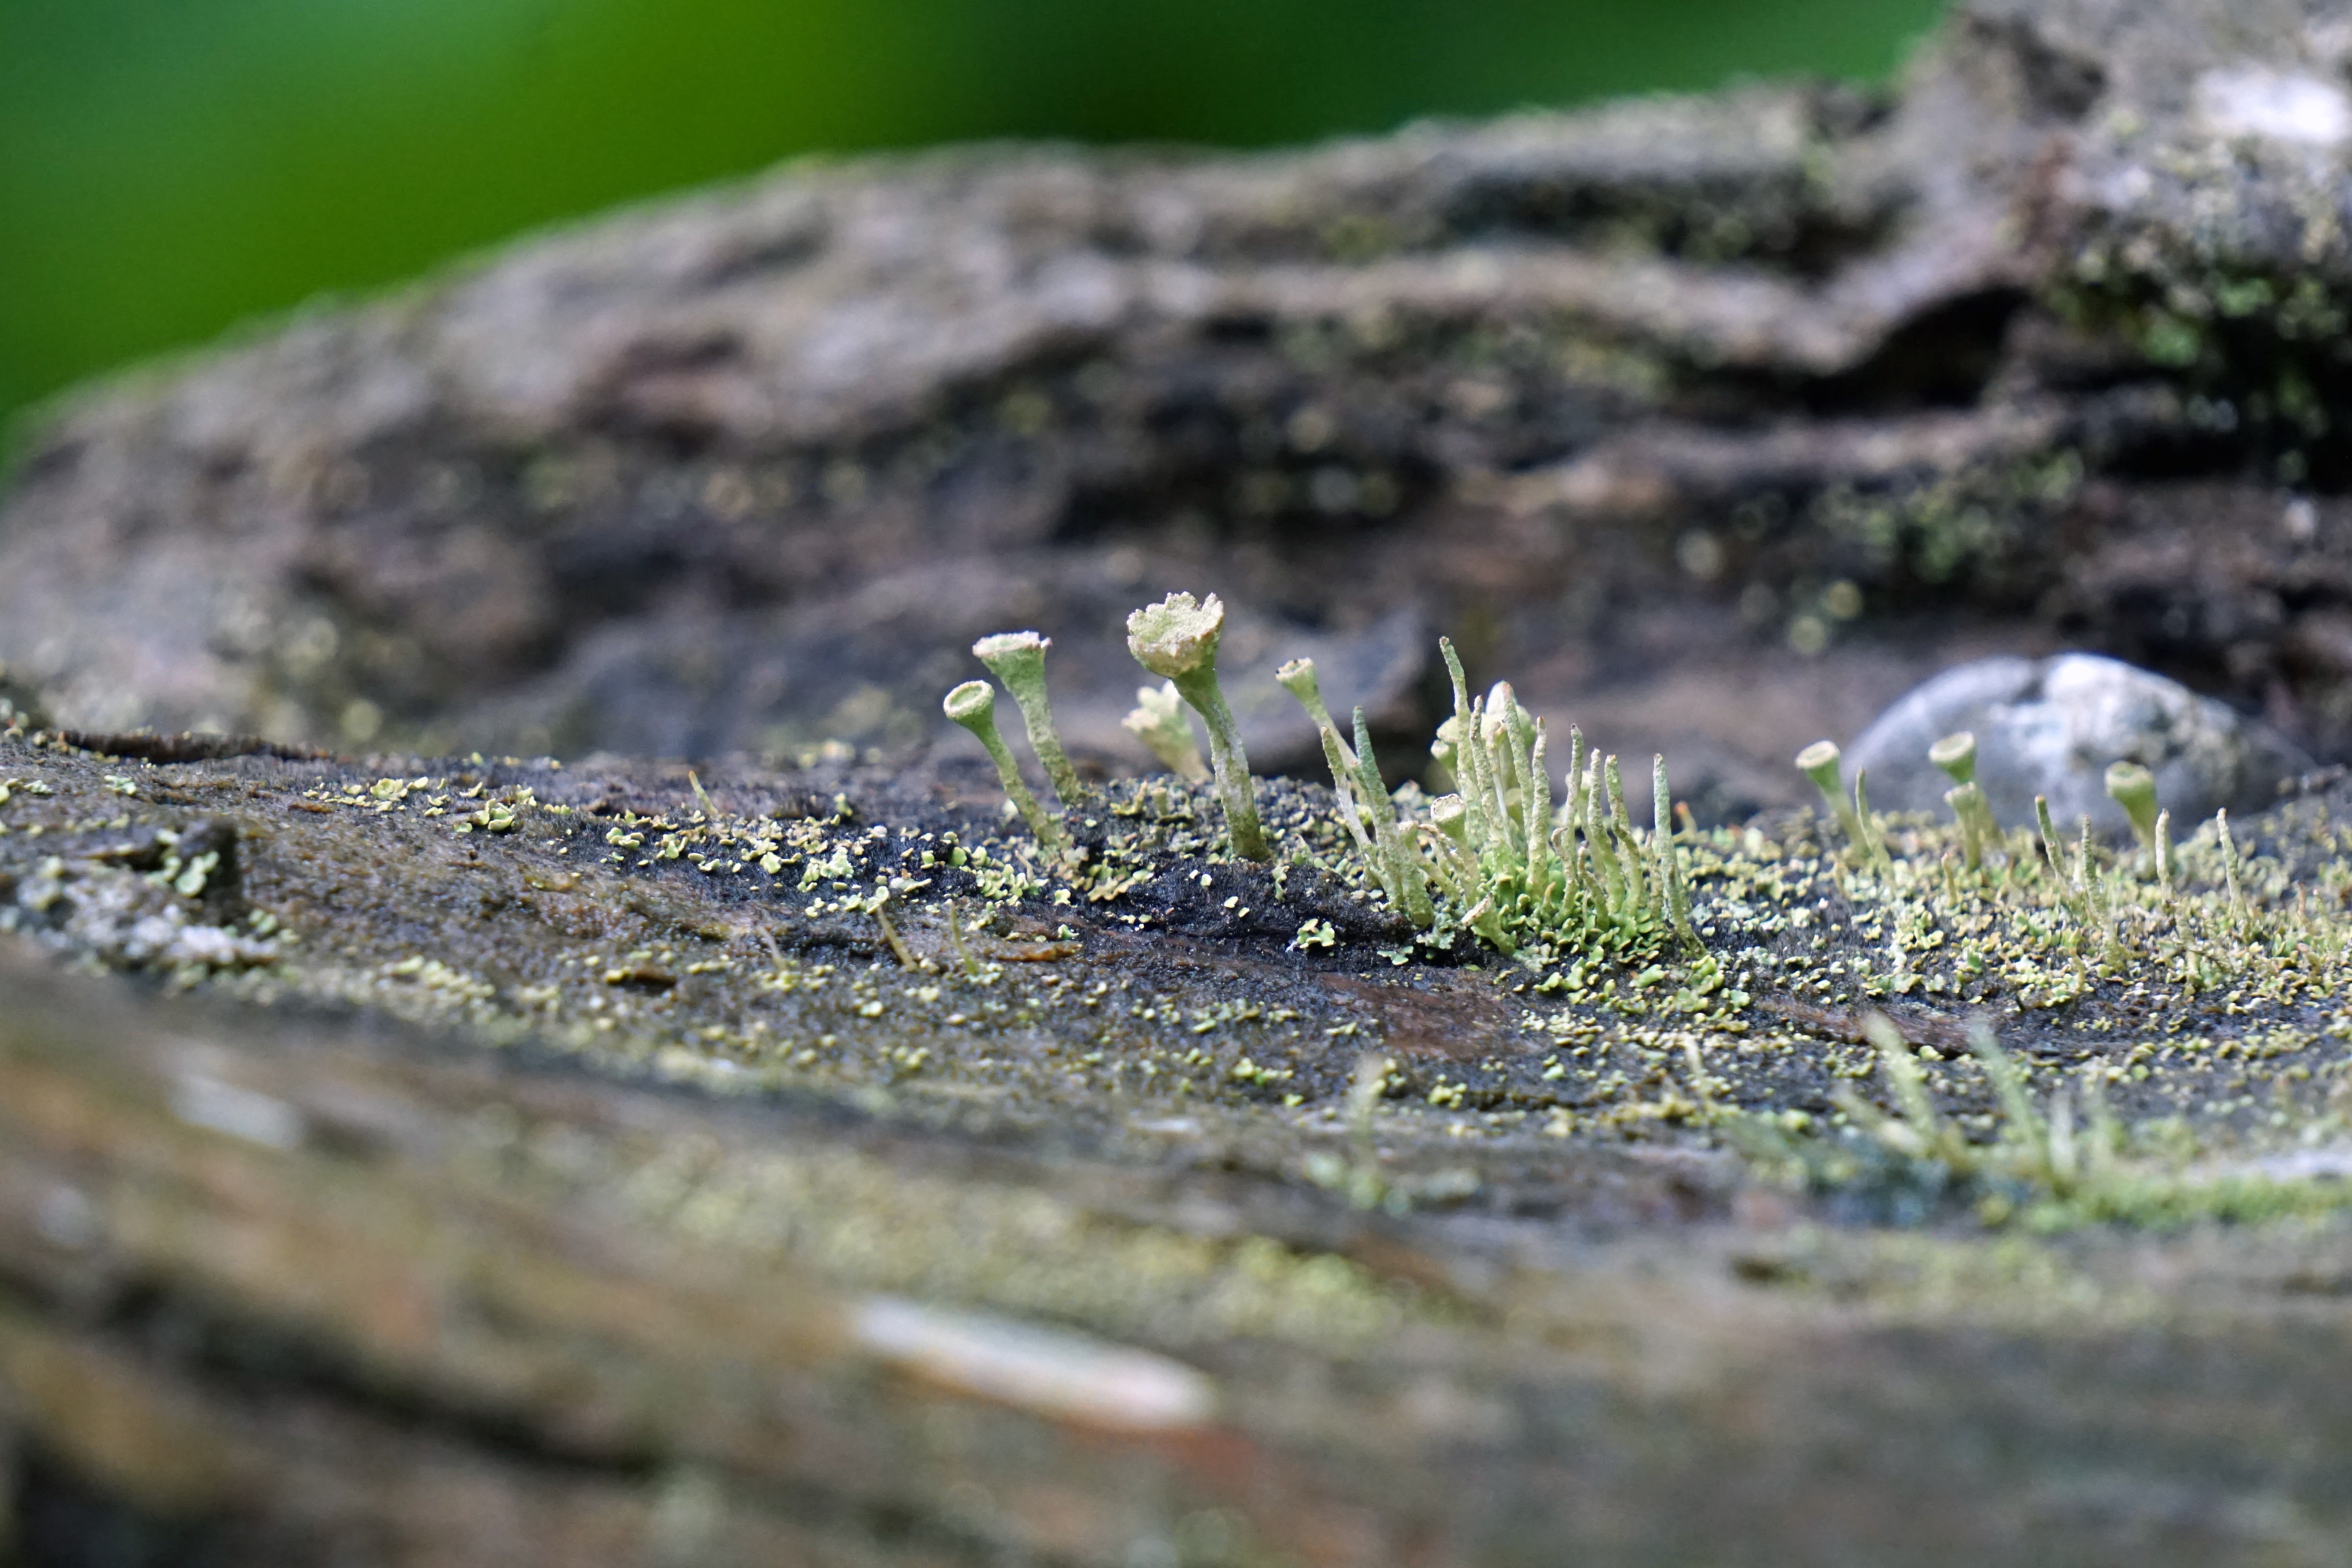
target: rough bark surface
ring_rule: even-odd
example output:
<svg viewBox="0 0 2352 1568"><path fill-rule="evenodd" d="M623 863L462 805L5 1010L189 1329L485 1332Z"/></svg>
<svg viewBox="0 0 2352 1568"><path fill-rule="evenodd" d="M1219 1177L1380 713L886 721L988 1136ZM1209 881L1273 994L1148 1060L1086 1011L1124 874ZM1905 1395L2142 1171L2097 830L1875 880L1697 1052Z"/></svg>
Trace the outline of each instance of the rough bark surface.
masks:
<svg viewBox="0 0 2352 1568"><path fill-rule="evenodd" d="M2132 993L1990 1009L2042 1082L2108 1062L2125 1115L2186 1102L2224 1163L2295 1175L2267 1205L2294 1223L1987 1232L1952 1195L1893 1176L1806 1197L1753 1179L1711 1139L1694 1099L1826 1116L1862 1011L1790 992L1707 1022L1551 1003L1523 970L1391 963L1383 921L1295 878L1269 930L1192 886L1253 887L1230 859L1171 865L1149 931L1125 927L1135 902L1026 905L965 941L982 972L961 978L935 887L897 920L804 916L785 881L603 851L632 806L684 820L696 797L671 769L489 769L399 794L411 773L253 756L147 764L21 734L4 736L0 1007L0 1409L17 1549L30 1564L1105 1563L2332 1563L2352 1521L2352 1432L2340 1394L2352 1239L2340 1187L2351 1028L2336 999ZM831 779L864 822L987 834L991 811L934 808L878 771ZM725 773L706 787L759 822L811 809L803 774ZM2150 1002L2211 1039L2134 1078ZM2342 796L2242 827L2250 845L2343 831ZM1914 1043L1961 1054L1953 1002L1888 1002ZM512 827L458 834L435 797L514 801ZM1280 933L1317 908L1345 928L1328 952L1286 951ZM1354 1106L1349 1079L1368 1048L1389 1058L1387 1099ZM202 845L219 858L193 893L159 859ZM1948 1104L1986 1106L1983 1084L1935 1078ZM1860 973L1872 942L1850 931L1833 948Z"/></svg>
<svg viewBox="0 0 2352 1568"><path fill-rule="evenodd" d="M873 1081L793 1066L731 1093L692 1031L742 1026L739 984L691 970L750 938L754 900L646 879L476 856L402 782L467 764L334 763L320 747L899 762L929 744L972 636L1032 624L1054 635L1057 710L1082 761L1130 772L1123 612L1172 587L1223 595L1236 701L1262 763L1315 757L1263 670L1311 651L1334 698L1425 737L1434 631L1618 752L1667 751L1705 818L1790 799L1787 756L1960 652L2099 647L2222 694L2328 758L2352 756L2352 27L2296 0L1974 0L1889 94L1771 87L1244 158L1002 148L803 167L534 240L401 293L73 397L28 436L0 514L0 696L83 733L0 742L0 800L18 790L0 899L79 877L74 962L142 981L64 973L0 936L0 1534L31 1563L2340 1563L2346 1532L2347 1226L2019 1236L1885 1229L1757 1187L1693 1136L1575 1141L1402 1119L1384 1167L1399 1212L1353 1205L1300 1157L1356 1158L1335 1119L1361 1037L1411 1059L1414 1094L1559 1095L1492 974L1384 963L1381 920L1342 901L1327 975L1190 864L1141 891L1161 936L1036 910L1034 948L1183 1001L1297 1002L1315 1042L1279 1087L1224 1044L1182 1118L1096 1086L1080 1034L1022 1036L1003 1070L898 1091L884 1058L917 1041L793 1014ZM483 787L570 801L585 861L642 813L693 811L682 771L510 767ZM2336 1109L2220 1016L2239 1121ZM825 812L836 777L738 765L701 778L786 819ZM886 823L963 812L987 791L953 757L898 777ZM619 1064L557 1039L556 982L640 1021ZM310 932L298 994L224 934L257 910ZM1827 1046L1736 1087L1760 1105L1825 1100ZM2047 1026L2053 1063L2121 1050L2098 996ZM888 951L863 919L793 928L846 969ZM2294 1020L2340 1081L2335 998L2302 996ZM207 844L245 856L184 895L153 879ZM1193 1026L1174 1006L1124 1043L1173 1053ZM945 970L935 912L892 934ZM1855 1016L1790 1003L1818 1046ZM249 731L266 740L100 734L139 726Z"/></svg>
<svg viewBox="0 0 2352 1568"><path fill-rule="evenodd" d="M1664 744L1720 812L1784 797L1780 758L1811 732L1849 733L1905 681L1961 649L2084 645L2153 665L2256 710L2326 755L2352 745L2352 533L2340 507L2344 296L2352 280L2342 153L2344 34L2324 5L1987 2L1962 7L1887 100L1843 89L1767 88L1238 158L996 148L807 166L541 238L383 300L73 400L31 437L0 523L0 654L63 724L247 730L289 741L518 752L796 755L829 739L902 748L937 731L936 701L974 634L1034 623L1057 637L1069 724L1086 749L1141 761L1115 724L1132 682L1113 638L1119 613L1169 587L1216 587L1237 610L1233 664L1312 633L1389 723L1420 719L1429 625L1629 752ZM1308 762L1294 728L1265 742Z"/></svg>

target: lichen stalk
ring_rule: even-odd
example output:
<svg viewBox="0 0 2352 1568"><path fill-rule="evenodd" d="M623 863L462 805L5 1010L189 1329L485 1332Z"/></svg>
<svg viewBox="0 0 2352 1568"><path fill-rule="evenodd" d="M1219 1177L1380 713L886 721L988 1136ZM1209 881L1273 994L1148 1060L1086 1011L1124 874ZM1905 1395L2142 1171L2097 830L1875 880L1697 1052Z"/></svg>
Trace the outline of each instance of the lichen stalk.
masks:
<svg viewBox="0 0 2352 1568"><path fill-rule="evenodd" d="M1675 929L1686 944L1696 949L1701 945L1691 919L1687 885L1675 852L1671 805L1671 789L1665 760L1662 753L1654 755L1653 775L1654 803L1653 850L1665 890L1666 906Z"/></svg>
<svg viewBox="0 0 2352 1568"><path fill-rule="evenodd" d="M2225 808L2216 813L2216 826L2228 898L2234 914L2242 920L2246 910L2246 903L2240 881L2238 850L2230 827L2227 812Z"/></svg>
<svg viewBox="0 0 2352 1568"><path fill-rule="evenodd" d="M1286 662L1276 671L1276 680L1299 701L1317 728L1325 758L1333 777L1336 807L1360 849L1369 858L1374 852L1364 825L1366 812L1358 805L1359 784L1356 756L1342 739L1322 697L1313 659L1300 658ZM1366 801L1363 806L1377 810L1377 803Z"/></svg>
<svg viewBox="0 0 2352 1568"><path fill-rule="evenodd" d="M1066 806L1079 803L1084 789L1058 738L1050 708L1045 671L1045 655L1051 646L1051 640L1032 630L997 634L978 639L971 651L1010 691L1022 712L1031 745L1061 803Z"/></svg>
<svg viewBox="0 0 2352 1568"><path fill-rule="evenodd" d="M1244 860L1262 861L1274 858L1259 822L1246 756L1238 728L1216 679L1215 657L1223 617L1223 602L1213 593L1197 604L1190 594L1171 594L1159 604L1132 612L1126 626L1130 652L1145 668L1173 682L1185 700L1200 713L1209 732L1212 767L1234 854Z"/></svg>
<svg viewBox="0 0 2352 1568"><path fill-rule="evenodd" d="M993 716L995 691L986 681L971 681L961 684L948 694L942 705L948 717L971 732L981 742L998 769L1002 787L1040 844L1056 858L1067 853L1071 843L1059 813L1047 811L1022 779L1017 763L999 733Z"/></svg>
<svg viewBox="0 0 2352 1568"><path fill-rule="evenodd" d="M1393 904L1423 931L1435 924L1435 912L1427 892L1423 863L1408 840L1383 784L1362 708L1354 710L1355 755L1360 786L1369 805L1368 815L1373 826L1377 862L1385 869L1384 885Z"/></svg>
<svg viewBox="0 0 2352 1568"><path fill-rule="evenodd" d="M1825 739L1806 748L1795 758L1795 765L1809 777L1841 826L1856 855L1866 864L1877 865L1883 862L1886 853L1883 842L1876 841L1854 799L1849 796L1842 781L1842 752L1835 743Z"/></svg>
<svg viewBox="0 0 2352 1568"><path fill-rule="evenodd" d="M1984 860L1985 838L1974 812L1981 806L1981 794L1971 781L1945 793L1944 799L1952 810L1961 836L1964 862L1970 870L1979 869Z"/></svg>
<svg viewBox="0 0 2352 1568"><path fill-rule="evenodd" d="M1469 695L1465 670L1449 638L1440 637L1440 651L1448 669L1455 703L1454 717L1458 731L1455 752L1457 784L1465 806L1465 830L1472 844L1485 845L1489 839L1488 803L1492 798L1492 785L1486 771L1483 746L1479 744L1480 715L1478 705Z"/></svg>

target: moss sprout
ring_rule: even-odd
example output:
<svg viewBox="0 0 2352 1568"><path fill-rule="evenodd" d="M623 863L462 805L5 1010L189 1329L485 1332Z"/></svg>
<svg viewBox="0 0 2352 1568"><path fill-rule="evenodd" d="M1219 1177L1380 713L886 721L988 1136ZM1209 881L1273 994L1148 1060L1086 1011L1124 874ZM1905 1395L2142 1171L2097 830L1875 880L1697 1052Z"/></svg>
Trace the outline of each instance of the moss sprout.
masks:
<svg viewBox="0 0 2352 1568"><path fill-rule="evenodd" d="M1234 853L1243 859L1263 861L1273 857L1261 827L1245 753L1238 728L1218 682L1214 662L1225 613L1220 598L1213 594L1197 603L1190 594L1178 593L1130 614L1126 626L1130 654L1150 672L1166 679L1202 717L1209 732L1212 763Z"/></svg>
<svg viewBox="0 0 2352 1568"><path fill-rule="evenodd" d="M1063 805L1076 805L1083 796L1083 787L1060 742L1051 714L1045 671L1045 656L1051 640L1031 630L992 635L976 641L971 651L1011 692L1022 712L1031 745Z"/></svg>
<svg viewBox="0 0 2352 1568"><path fill-rule="evenodd" d="M971 732L980 741L996 764L1003 790L1041 845L1057 856L1067 852L1070 841L1059 815L1045 808L1021 776L1014 759L999 734L993 718L995 693L990 683L974 680L957 685L946 697L942 707L948 717Z"/></svg>

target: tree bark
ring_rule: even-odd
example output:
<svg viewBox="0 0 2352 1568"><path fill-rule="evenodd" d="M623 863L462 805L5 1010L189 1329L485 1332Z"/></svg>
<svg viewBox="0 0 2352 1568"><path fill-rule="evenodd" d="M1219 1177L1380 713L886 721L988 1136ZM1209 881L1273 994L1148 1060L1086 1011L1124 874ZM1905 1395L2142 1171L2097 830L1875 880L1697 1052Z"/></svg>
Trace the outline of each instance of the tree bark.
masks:
<svg viewBox="0 0 2352 1568"><path fill-rule="evenodd" d="M1034 623L1056 637L1066 721L1084 749L1133 764L1118 618L1166 587L1218 588L1249 646L1316 633L1389 733L1428 718L1424 627L1454 628L1476 660L1633 751L1678 742L1723 814L1782 798L1780 760L1813 732L1849 733L1906 680L1958 649L2071 643L2118 653L2256 709L2326 756L2352 745L2340 693L2351 615L2336 426L2345 416L2341 32L2320 6L1985 3L1960 7L1889 98L1844 88L1759 88L1243 157L996 147L786 169L527 243L384 299L70 401L30 444L0 523L0 655L59 723L96 729L214 727L299 742L518 752L800 755L829 739L898 752L938 731L937 700L973 635ZM1295 736L1260 727L1280 761L1312 763Z"/></svg>
<svg viewBox="0 0 2352 1568"><path fill-rule="evenodd" d="M1186 859L1133 895L1160 926L1043 904L974 937L1003 987L964 986L939 905L788 922L719 874L604 858L656 813L985 834L984 781L922 750L971 636L1029 623L1054 636L1056 712L1083 763L1128 767L1123 612L1169 589L1217 590L1251 756L1316 766L1311 740L1252 704L1253 675L1301 650L1392 735L1427 722L1433 631L1614 749L1664 748L1709 816L1788 799L1787 755L1958 649L2099 646L2232 696L2328 756L2352 752L2352 510L2343 502L2349 34L2316 4L1978 0L1958 9L1894 92L1768 87L1247 157L997 148L808 166L600 221L66 404L28 444L0 515L0 679L68 731L1 738L0 904L77 912L0 942L0 1531L28 1563L2326 1563L2349 1527L2345 1226L2014 1237L1858 1225L1755 1184L1694 1139L1458 1135L1433 1115L1358 1136L1338 1110L1374 1037L1420 1102L1575 1109L1516 1030L1532 1000L1506 970L1390 963L1396 922L1323 885ZM813 768L335 759L369 745L433 752L761 753ZM1819 1061L1714 1060L1741 1103L1830 1102ZM1105 1079L1144 1044L1208 1064L1198 1096ZM1202 1029L1283 1012L1302 1044L1279 1072ZM2063 1018L2019 1027L2050 1065L2127 1045ZM925 1014L860 1023L870 974L933 990ZM1087 1011L1087 987L1131 980L1161 1013ZM192 893L157 886L165 854L213 845ZM1685 1063L1662 1048L1635 1089L1665 1105ZM1784 1011L1842 1047L1857 1016ZM114 736L141 723L257 737ZM760 989L768 965L833 986Z"/></svg>

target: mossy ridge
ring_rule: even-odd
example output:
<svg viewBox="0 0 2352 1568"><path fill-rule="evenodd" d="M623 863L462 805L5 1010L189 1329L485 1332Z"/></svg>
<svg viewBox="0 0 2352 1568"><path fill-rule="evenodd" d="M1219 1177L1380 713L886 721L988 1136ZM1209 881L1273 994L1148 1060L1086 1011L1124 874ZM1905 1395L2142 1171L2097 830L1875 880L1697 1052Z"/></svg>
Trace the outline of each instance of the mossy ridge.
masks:
<svg viewBox="0 0 2352 1568"><path fill-rule="evenodd" d="M2020 604L2041 589L2047 528L2075 502L2087 475L2083 452L2062 445L2011 458L1974 460L1943 471L1907 476L1876 487L1836 483L1807 500L1801 536L1813 542L1813 561L1795 561L1789 592L1799 611L1838 621L1853 617L1829 596L1836 581L1858 582L1886 605L1933 603L1961 587L1981 602Z"/></svg>
<svg viewBox="0 0 2352 1568"><path fill-rule="evenodd" d="M1726 1110L1800 1131L1836 1128L1840 1085L1874 1089L1882 1061L1859 1034L1865 1011L1884 1008L1917 1047L1925 1089L1972 1139L1993 1133L1993 1094L1956 1042L1967 1010L1989 1009L2036 1089L2095 1065L2120 1120L2211 1150L2336 1138L2352 1047L2342 894L2352 886L2352 837L2335 797L2295 802L2242 829L2235 897L2211 827L2180 846L2175 895L2126 882L2111 922L2084 919L2072 887L2029 855L1971 877L1948 826L1896 822L1886 871L1859 871L1830 851L1813 817L1678 835L1704 956L1630 966L1560 952L1433 962L1381 909L1318 786L1262 784L1271 869L1218 858L1213 793L1166 780L1114 781L1074 827L1091 857L1075 879L994 814L941 803L931 776L718 773L695 789L658 772L401 762L395 767L238 761L155 767L36 747L0 742L0 858L16 925L95 967L159 969L98 942L66 916L129 880L203 924L200 901L156 886L121 852L145 833L223 816L241 824L240 931L261 962L172 963L163 977L258 1001L327 1000L453 1026L489 1043L540 1039L612 1066L742 1092L804 1092L962 1127L1054 1128L1108 1147L1165 1148L1162 1122L1245 1150L1244 1163L1303 1181L1355 1149L1344 1101L1360 1059L1387 1057L1377 1142L1404 1192L1458 1199L1518 1181L1571 1142L1706 1142ZM979 974L962 970L947 923L953 906ZM2093 847L2102 876L2122 878L2117 858ZM892 954L885 918L918 967Z"/></svg>
<svg viewBox="0 0 2352 1568"><path fill-rule="evenodd" d="M2342 347L2345 327L2352 319L2352 293L2325 274L2254 266L2183 245L2160 247L2138 235L2125 247L2101 238L2084 245L2042 293L2051 308L2079 331L2124 344L2188 394L2179 416L2189 435L2267 463L2282 484L2341 484L2341 464L2323 439L2352 419L2352 364ZM2331 207L2313 215L2320 232L2333 232L2339 220Z"/></svg>

